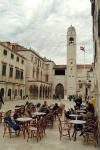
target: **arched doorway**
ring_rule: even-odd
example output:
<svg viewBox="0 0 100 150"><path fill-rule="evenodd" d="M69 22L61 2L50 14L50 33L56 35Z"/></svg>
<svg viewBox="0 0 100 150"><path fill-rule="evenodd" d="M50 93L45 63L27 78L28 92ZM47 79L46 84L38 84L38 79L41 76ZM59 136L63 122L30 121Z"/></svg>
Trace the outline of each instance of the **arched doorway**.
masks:
<svg viewBox="0 0 100 150"><path fill-rule="evenodd" d="M10 98L11 100L11 89L8 89L8 95Z"/></svg>
<svg viewBox="0 0 100 150"><path fill-rule="evenodd" d="M20 94L22 100L22 89L20 89Z"/></svg>
<svg viewBox="0 0 100 150"><path fill-rule="evenodd" d="M55 90L55 95L57 96L61 95L62 98L64 98L64 89L63 85L59 83L56 87Z"/></svg>

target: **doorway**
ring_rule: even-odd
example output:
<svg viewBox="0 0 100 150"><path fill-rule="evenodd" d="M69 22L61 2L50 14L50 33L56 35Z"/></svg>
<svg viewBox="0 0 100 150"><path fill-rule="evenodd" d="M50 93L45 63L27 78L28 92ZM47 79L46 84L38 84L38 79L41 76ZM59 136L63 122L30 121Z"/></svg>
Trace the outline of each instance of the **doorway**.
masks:
<svg viewBox="0 0 100 150"><path fill-rule="evenodd" d="M64 88L62 84L60 83L58 84L57 85L55 89L55 95L58 97L60 94L62 99L63 97L64 99Z"/></svg>

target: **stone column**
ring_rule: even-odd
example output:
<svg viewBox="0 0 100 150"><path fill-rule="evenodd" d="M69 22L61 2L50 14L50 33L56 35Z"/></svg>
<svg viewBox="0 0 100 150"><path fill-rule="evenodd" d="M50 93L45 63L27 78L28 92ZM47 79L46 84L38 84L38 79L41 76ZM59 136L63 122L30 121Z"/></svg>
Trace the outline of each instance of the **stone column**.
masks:
<svg viewBox="0 0 100 150"><path fill-rule="evenodd" d="M40 99L40 87L38 87L38 99Z"/></svg>

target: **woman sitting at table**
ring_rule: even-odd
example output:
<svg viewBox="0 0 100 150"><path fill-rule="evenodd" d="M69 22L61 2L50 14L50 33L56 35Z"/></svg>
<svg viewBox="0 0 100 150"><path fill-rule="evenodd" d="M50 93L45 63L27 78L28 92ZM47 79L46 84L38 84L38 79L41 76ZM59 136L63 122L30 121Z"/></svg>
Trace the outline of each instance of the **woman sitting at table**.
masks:
<svg viewBox="0 0 100 150"><path fill-rule="evenodd" d="M32 114L30 110L30 107L28 105L25 110L25 116L28 117L33 118L31 119L36 119L38 117L36 116L32 116Z"/></svg>
<svg viewBox="0 0 100 150"><path fill-rule="evenodd" d="M22 117L21 116L19 109L15 109L15 111L13 115L13 118L16 124L17 123L19 125L23 125L23 122L20 122L15 119Z"/></svg>

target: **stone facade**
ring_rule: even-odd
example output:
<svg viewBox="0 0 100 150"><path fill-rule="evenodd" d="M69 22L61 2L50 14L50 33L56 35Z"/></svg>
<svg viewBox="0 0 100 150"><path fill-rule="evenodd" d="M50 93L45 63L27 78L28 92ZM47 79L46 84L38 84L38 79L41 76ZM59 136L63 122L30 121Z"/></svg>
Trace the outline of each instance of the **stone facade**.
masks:
<svg viewBox="0 0 100 150"><path fill-rule="evenodd" d="M98 115L100 121L100 57L99 58L100 54L100 0L90 0L91 2L91 14L93 18L93 34L94 50L94 70L95 74L94 79L94 91L95 95L96 107L96 115ZM99 123L99 129L100 127L100 122Z"/></svg>
<svg viewBox="0 0 100 150"><path fill-rule="evenodd" d="M4 42L0 43L4 46L5 45L10 54L12 51L16 57L15 59L10 59L11 63L10 63L13 67L14 68L18 68L18 70L23 70L24 72L24 80L16 79L13 74L13 80L10 81L12 85L16 85L17 90L18 92L21 87L21 85L25 87L25 92L22 94L23 96L28 95L30 99L39 99L52 98L55 94L58 98L60 94L60 96L65 99L70 95L82 95L83 100L85 96L85 95L94 96L94 81L93 83L94 73L93 64L77 64L76 55L76 47L77 43L76 36L76 32L75 27L71 26L68 28L67 37L67 53L66 57L67 61L67 64L61 65L56 65L53 61L46 58L43 58L38 54L31 48L26 48L16 43ZM16 62L17 54L19 58L20 56L19 60L24 59L24 64L22 64L18 62ZM9 75L3 76L1 74L1 78L5 78L10 80ZM9 59L6 55L6 63L9 67ZM21 97L19 92L16 98L23 98ZM87 74L89 78L87 81L86 78ZM1 88L5 84L1 83ZM12 90L11 91L12 93L16 93ZM2 55L3 53L3 49L5 48L2 48ZM16 73L16 70L13 71ZM14 88L15 90L15 86L13 86ZM6 96L5 93L4 96ZM24 90L23 88L22 91Z"/></svg>
<svg viewBox="0 0 100 150"><path fill-rule="evenodd" d="M3 42L1 43L0 41L0 89L3 96L4 97L4 101L9 100L21 99L25 94L25 83L26 67L26 59L22 56L17 53L15 53L12 49L12 45L11 47L10 42Z"/></svg>

